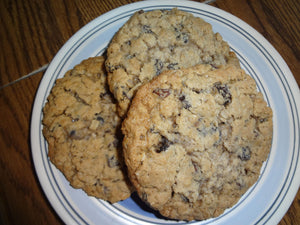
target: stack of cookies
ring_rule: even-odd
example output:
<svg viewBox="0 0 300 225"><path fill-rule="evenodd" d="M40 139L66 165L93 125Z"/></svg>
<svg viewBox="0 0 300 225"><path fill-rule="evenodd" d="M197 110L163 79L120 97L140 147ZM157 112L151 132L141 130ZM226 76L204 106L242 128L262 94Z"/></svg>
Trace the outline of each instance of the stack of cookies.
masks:
<svg viewBox="0 0 300 225"><path fill-rule="evenodd" d="M73 187L82 189L89 195L103 199L113 203L128 198L134 189L145 203L167 218L179 220L202 220L219 216L224 210L233 206L241 197L258 179L262 164L267 158L271 145L273 128L272 121L272 111L267 105L262 95L257 89L255 81L240 68L238 59L218 32L214 33L210 24L192 14L175 9L136 12L120 29L114 36L108 47L106 56L92 57L77 65L62 78L57 81L50 94L44 108L43 133L48 142L49 157L55 166L62 171Z"/></svg>

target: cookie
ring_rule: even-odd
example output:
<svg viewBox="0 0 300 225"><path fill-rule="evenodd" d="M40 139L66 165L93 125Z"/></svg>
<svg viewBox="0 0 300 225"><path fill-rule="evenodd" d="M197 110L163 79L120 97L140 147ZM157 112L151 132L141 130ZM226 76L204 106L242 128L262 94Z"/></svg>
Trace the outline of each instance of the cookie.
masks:
<svg viewBox="0 0 300 225"><path fill-rule="evenodd" d="M267 105L261 93L257 91L255 81L241 69L228 65L215 70L209 65L199 65L191 68L165 71L148 83L141 86L134 97L126 118L122 124L124 157L128 168L128 174L140 197L152 207L157 210L165 217L181 220L202 220L218 216L223 213L225 209L232 207L241 197L258 179L263 162L267 159L271 145L272 135L272 110Z"/></svg>
<svg viewBox="0 0 300 225"><path fill-rule="evenodd" d="M211 25L198 17L194 17L192 14L176 9L169 10L156 10L147 12L141 11L136 12L120 29L113 38L107 49L107 53L106 68L108 72L108 79L110 90L114 95L118 102L118 114L123 117L126 113L130 104L131 100L139 86L149 81L154 77L163 71L181 68L186 68L200 64L209 64L215 67L226 64L233 64L239 67L239 62L236 56L230 49L228 44L224 41L219 33L214 33Z"/></svg>
<svg viewBox="0 0 300 225"><path fill-rule="evenodd" d="M70 183L75 188L81 188L89 195L106 200L112 203L128 198L133 190L127 176L121 148L122 136L120 128L121 122L120 118L117 114L115 101L108 89L107 84L107 77L104 66L104 57L100 56L98 57L93 57L83 61L73 69L67 72L63 78L57 80L55 85L52 89L47 101L43 109L43 133L48 143L48 154L51 161L65 176Z"/></svg>

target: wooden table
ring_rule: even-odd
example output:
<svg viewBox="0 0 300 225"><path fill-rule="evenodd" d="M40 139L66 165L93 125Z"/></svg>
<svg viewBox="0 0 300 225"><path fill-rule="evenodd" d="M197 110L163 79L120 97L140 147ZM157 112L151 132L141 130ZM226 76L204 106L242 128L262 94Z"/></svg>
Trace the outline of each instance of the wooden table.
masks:
<svg viewBox="0 0 300 225"><path fill-rule="evenodd" d="M44 1L15 1L2 0L0 4L0 47L0 88L0 147L1 151L0 164L1 183L0 188L0 224L63 224L47 200L36 176L32 161L29 135L31 114L34 98L45 69L58 51L73 34L90 21L108 11L120 6L135 1L127 0L105 0L101 1L93 0L89 1L83 0L73 1L69 0L59 1L52 0ZM300 55L300 5L298 0L216 0L209 3L214 6L224 10L240 18L249 24L262 34L278 51L287 63L299 85L300 81L300 65L299 61ZM286 214L281 221L280 225L291 224L300 224L300 190Z"/></svg>

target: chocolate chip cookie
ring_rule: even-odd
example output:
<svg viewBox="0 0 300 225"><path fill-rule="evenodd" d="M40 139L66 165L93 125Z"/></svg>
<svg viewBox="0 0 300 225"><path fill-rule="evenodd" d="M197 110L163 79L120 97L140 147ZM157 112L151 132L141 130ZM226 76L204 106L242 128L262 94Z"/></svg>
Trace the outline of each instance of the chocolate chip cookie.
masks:
<svg viewBox="0 0 300 225"><path fill-rule="evenodd" d="M124 157L128 168L130 178L140 197L152 207L157 210L165 217L181 220L202 220L218 216L223 213L225 209L232 207L241 197L258 179L262 164L267 158L270 150L273 130L272 119L272 110L267 105L261 93L257 89L255 81L241 69L234 66L229 65L214 69L209 65L199 65L191 68L165 71L148 83L141 86L134 97L126 118L122 124Z"/></svg>
<svg viewBox="0 0 300 225"><path fill-rule="evenodd" d="M43 109L43 133L48 143L48 154L51 161L65 176L70 183L75 188L81 188L89 195L106 200L112 203L128 198L132 191L132 187L128 179L122 153L121 145L122 137L120 129L121 120L116 111L116 104L114 99L108 90L107 81L104 65L104 57L100 56L90 58L82 62L71 70L67 72L63 78L57 80L53 88Z"/></svg>
<svg viewBox="0 0 300 225"><path fill-rule="evenodd" d="M200 64L209 64L215 67L226 64L233 64L239 67L239 63L237 57L230 49L228 44L224 41L219 33L214 33L211 25L199 17L195 17L190 13L175 9L169 10L156 10L147 12L141 11L136 12L120 29L113 38L107 49L107 53L106 68L108 72L108 79L110 90L114 95L118 102L118 114L123 117L126 113L131 100L139 86L148 81L163 71L181 68L186 68Z"/></svg>

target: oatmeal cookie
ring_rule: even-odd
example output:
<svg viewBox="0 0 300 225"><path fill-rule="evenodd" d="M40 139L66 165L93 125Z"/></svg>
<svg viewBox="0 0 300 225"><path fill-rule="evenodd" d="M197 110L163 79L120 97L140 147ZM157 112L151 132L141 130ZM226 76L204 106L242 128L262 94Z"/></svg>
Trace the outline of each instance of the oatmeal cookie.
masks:
<svg viewBox="0 0 300 225"><path fill-rule="evenodd" d="M107 81L104 65L104 57L100 56L98 57L93 57L83 61L73 69L67 72L63 78L57 80L53 88L43 109L43 133L48 143L48 154L51 161L65 176L70 183L75 188L81 188L89 195L106 200L112 203L128 198L132 191L132 187L125 172L125 166L122 154L121 143L122 134L120 129L121 121L116 111L116 104L113 97L108 90Z"/></svg>
<svg viewBox="0 0 300 225"><path fill-rule="evenodd" d="M128 174L140 197L152 207L157 210L165 217L182 220L202 220L218 216L223 213L225 209L232 207L241 197L257 180L260 174L262 163L266 160L270 150L273 130L272 119L272 110L267 105L261 93L257 89L255 81L241 69L229 65L213 70L210 65L200 65L191 68L165 71L148 83L141 86L134 97L126 118L122 124L122 131L124 135L123 146L124 156L128 169Z"/></svg>
<svg viewBox="0 0 300 225"><path fill-rule="evenodd" d="M159 74L163 71L194 66L198 64L209 64L215 67L226 64L233 64L239 67L239 62L236 56L230 49L228 44L224 41L219 33L214 33L211 25L199 17L195 17L191 14L175 8L171 10L156 10L147 12L141 11L136 12L120 29L113 38L107 49L107 53L106 68L108 72L108 79L110 90L114 95L118 102L118 112L120 116L124 116L133 97L138 87L144 83L149 81L155 76Z"/></svg>

